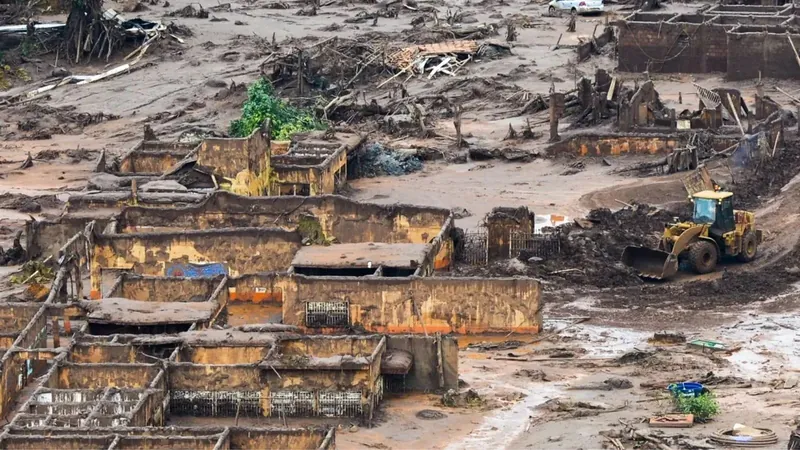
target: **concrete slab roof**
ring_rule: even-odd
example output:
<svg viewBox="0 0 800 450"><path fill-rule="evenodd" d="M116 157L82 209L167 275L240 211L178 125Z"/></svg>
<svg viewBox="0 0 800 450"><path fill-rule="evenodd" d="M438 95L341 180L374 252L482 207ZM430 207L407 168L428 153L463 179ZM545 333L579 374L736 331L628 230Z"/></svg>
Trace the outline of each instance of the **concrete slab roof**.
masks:
<svg viewBox="0 0 800 450"><path fill-rule="evenodd" d="M295 255L292 263L294 267L329 268L376 268L380 266L398 268L416 268L424 259L430 249L430 244L388 243L351 243L349 244L336 244L328 246L309 246L301 248Z"/></svg>
<svg viewBox="0 0 800 450"><path fill-rule="evenodd" d="M105 298L98 301L85 301L80 304L88 311L87 321L97 323L108 323L124 325L150 325L166 323L191 323L210 319L218 305L214 302L157 302L139 301L120 298Z"/></svg>

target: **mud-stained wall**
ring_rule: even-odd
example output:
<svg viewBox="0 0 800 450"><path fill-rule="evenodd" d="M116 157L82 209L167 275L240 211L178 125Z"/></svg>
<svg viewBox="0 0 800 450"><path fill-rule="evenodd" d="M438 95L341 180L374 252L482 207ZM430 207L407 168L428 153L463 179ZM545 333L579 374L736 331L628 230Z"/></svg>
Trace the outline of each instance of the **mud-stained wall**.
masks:
<svg viewBox="0 0 800 450"><path fill-rule="evenodd" d="M288 356L305 355L323 358L342 355L363 356L370 356L375 352L378 347L382 337L378 336L367 338L352 336L318 336L313 338L293 339L283 339L278 342L279 353Z"/></svg>
<svg viewBox="0 0 800 450"><path fill-rule="evenodd" d="M180 361L185 362L191 362L197 364L255 364L261 361L266 356L269 351L269 347L253 346L227 346L222 342L220 346L212 347L185 347L181 349Z"/></svg>
<svg viewBox="0 0 800 450"><path fill-rule="evenodd" d="M198 145L194 143L164 142L160 141L141 141L134 149L124 156L120 163L119 173L156 173L160 174L173 167L194 149Z"/></svg>
<svg viewBox="0 0 800 450"><path fill-rule="evenodd" d="M343 176L346 176L347 154L347 150L346 146L342 146L320 164L312 166L297 164L293 164L291 156L281 158L281 163L276 163L272 166L277 177L276 185L287 184L308 184L310 189L310 195L334 194L336 187L336 173L342 171ZM275 186L275 193L279 192L280 186Z"/></svg>
<svg viewBox="0 0 800 450"><path fill-rule="evenodd" d="M102 269L126 269L141 275L165 275L172 264L215 263L223 265L229 275L235 275L267 271L284 270L290 266L293 256L301 245L301 238L298 233L272 228L238 228L217 230L103 235L95 235L91 263L91 298L101 298Z"/></svg>
<svg viewBox="0 0 800 450"><path fill-rule="evenodd" d="M242 390L247 391L260 391L262 387L262 378L261 369L254 365L204 365L189 363L177 363L169 365L169 390L230 391Z"/></svg>
<svg viewBox="0 0 800 450"><path fill-rule="evenodd" d="M10 450L39 450L46 448L65 450L103 450L108 448L113 441L113 437L74 436L56 436L52 437L34 436L6 436L0 445L3 449Z"/></svg>
<svg viewBox="0 0 800 450"><path fill-rule="evenodd" d="M274 273L248 274L228 280L228 294L230 301L234 302L238 301L256 303L262 303L280 305L283 301L283 288L284 290L283 276L273 272Z"/></svg>
<svg viewBox="0 0 800 450"><path fill-rule="evenodd" d="M461 334L516 331L522 333L538 333L541 329L540 285L536 280L524 278L503 279L416 277L402 279L391 278L310 277L296 275L284 277L276 284L283 289L283 322L287 324L305 327L305 302L349 302L351 325L373 332L402 333L429 333L436 332Z"/></svg>
<svg viewBox="0 0 800 450"><path fill-rule="evenodd" d="M227 289L221 289L220 294L223 298L210 299L222 280L222 276L211 278L182 278L172 277L163 279L124 273L121 276L121 282L115 286L114 290L109 293L108 297L118 297L140 301L169 302L202 302L212 300L217 300L222 304L226 303Z"/></svg>
<svg viewBox="0 0 800 450"><path fill-rule="evenodd" d="M555 156L564 154L569 155L592 156L615 156L632 153L637 154L669 154L681 145L681 141L677 135L609 135L580 134L566 137L562 141L547 147L548 154Z"/></svg>
<svg viewBox="0 0 800 450"><path fill-rule="evenodd" d="M115 449L126 450L183 450L187 449L198 450L215 450L218 439L217 437L190 437L186 436L174 437L159 437L137 436L135 437L128 437L121 439ZM219 450L226 448L227 447L223 447Z"/></svg>
<svg viewBox="0 0 800 450"><path fill-rule="evenodd" d="M341 243L377 242L394 243L428 243L444 229L451 212L445 209L404 205L381 205L357 202L338 196L298 197L244 197L221 192L214 195L202 204L179 209L131 207L125 208L120 216L119 231L127 233L139 230L196 229L235 227L277 226L289 229L296 228L301 217L311 215L318 219L326 235L334 237Z"/></svg>
<svg viewBox="0 0 800 450"><path fill-rule="evenodd" d="M333 449L335 444L334 439L330 440L328 447L321 447L329 431L321 428L293 429L273 429L268 432L263 430L240 428L232 428L229 439L232 449L250 450L273 449L316 450Z"/></svg>
<svg viewBox="0 0 800 450"><path fill-rule="evenodd" d="M17 333L23 330L34 316L41 308L41 304L13 303L0 304L0 332L7 333Z"/></svg>
<svg viewBox="0 0 800 450"><path fill-rule="evenodd" d="M13 354L6 354L2 360L2 366L0 366L0 387L3 391L0 391L0 412L5 418L11 411L19 392L25 387L25 378L22 379L22 383L20 383L20 373L26 373L26 360L17 357Z"/></svg>
<svg viewBox="0 0 800 450"><path fill-rule="evenodd" d="M145 428L137 427L117 428L111 433L106 430L92 430L88 436L85 429L59 428L50 427L44 430L28 430L20 428L15 429L12 434L5 436L0 447L30 450L40 450L44 448L73 449L79 450L96 449L105 450L110 446L115 434L121 437L116 448L143 448L162 449L177 448L186 449L203 448L209 441L214 443L208 448L212 448L226 429L219 427L208 427L200 430L177 427L163 428ZM332 450L335 445L335 431L319 427L297 428L275 428L229 427L228 441L223 443L222 449L251 450L278 449L309 450ZM326 444L326 448L322 446L330 432L331 437ZM204 445L198 447L195 443ZM164 442L168 440L175 443Z"/></svg>
<svg viewBox="0 0 800 450"><path fill-rule="evenodd" d="M87 224L94 220L98 229L103 229L112 220L110 214L106 217L91 217L66 215L54 221L45 220L41 221L27 221L25 227L25 244L29 258L44 258L51 256L55 259L60 248L65 244L76 234L84 231Z"/></svg>
<svg viewBox="0 0 800 450"><path fill-rule="evenodd" d="M203 140L197 150L197 165L204 171L233 180L239 179L247 188L249 195L269 195L270 155L270 141L268 125L255 129L248 138L211 138ZM245 184L241 178L249 178Z"/></svg>
<svg viewBox="0 0 800 450"><path fill-rule="evenodd" d="M136 348L128 344L108 344L100 345L85 343L81 343L73 346L69 354L69 361L76 363L92 363L96 364L103 363L135 363L139 362L143 363L150 362L147 357L138 352Z"/></svg>
<svg viewBox="0 0 800 450"><path fill-rule="evenodd" d="M146 388L159 372L159 367L155 365L145 364L106 363L100 364L81 364L65 363L58 367L57 386L52 386L59 389L103 389L107 387L130 388Z"/></svg>

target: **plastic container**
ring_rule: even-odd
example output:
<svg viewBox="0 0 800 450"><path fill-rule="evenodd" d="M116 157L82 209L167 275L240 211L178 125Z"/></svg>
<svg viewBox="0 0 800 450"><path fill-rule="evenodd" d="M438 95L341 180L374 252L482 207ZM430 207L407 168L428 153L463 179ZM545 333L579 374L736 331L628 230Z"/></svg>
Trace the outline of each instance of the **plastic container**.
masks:
<svg viewBox="0 0 800 450"><path fill-rule="evenodd" d="M671 384L666 388L675 396L690 396L695 397L701 395L705 390L702 384L694 382L684 382L682 383L675 383Z"/></svg>

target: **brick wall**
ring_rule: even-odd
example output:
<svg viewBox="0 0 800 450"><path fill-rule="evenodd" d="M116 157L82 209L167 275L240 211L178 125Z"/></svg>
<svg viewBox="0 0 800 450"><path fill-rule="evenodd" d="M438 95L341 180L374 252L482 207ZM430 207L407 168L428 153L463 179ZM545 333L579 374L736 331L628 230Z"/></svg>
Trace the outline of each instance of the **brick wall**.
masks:
<svg viewBox="0 0 800 450"><path fill-rule="evenodd" d="M719 71L725 71L727 67L727 39L724 27L709 24L677 23L625 22L620 27L618 48L619 54L619 71L641 72L649 69L652 72L673 73L677 72L692 73L703 73ZM653 61L648 67L648 61Z"/></svg>
<svg viewBox="0 0 800 450"><path fill-rule="evenodd" d="M785 79L800 79L800 68L786 34L770 33L759 32L746 30L728 33L727 37L729 45L727 79L732 80L737 80L757 78L760 72L762 77ZM800 48L800 36L794 34L792 38L796 47Z"/></svg>

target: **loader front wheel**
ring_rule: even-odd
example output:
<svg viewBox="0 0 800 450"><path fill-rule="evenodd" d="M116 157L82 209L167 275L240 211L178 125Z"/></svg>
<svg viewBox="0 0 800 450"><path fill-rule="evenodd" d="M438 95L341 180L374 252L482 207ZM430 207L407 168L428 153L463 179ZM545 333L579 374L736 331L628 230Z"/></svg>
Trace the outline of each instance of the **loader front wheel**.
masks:
<svg viewBox="0 0 800 450"><path fill-rule="evenodd" d="M714 271L716 267L718 256L718 252L716 246L709 242L701 240L692 244L689 253L689 261L693 270L699 274L706 274Z"/></svg>
<svg viewBox="0 0 800 450"><path fill-rule="evenodd" d="M737 255L737 259L742 262L749 262L756 258L758 241L756 235L751 231L746 231L742 237L741 248L741 252Z"/></svg>

